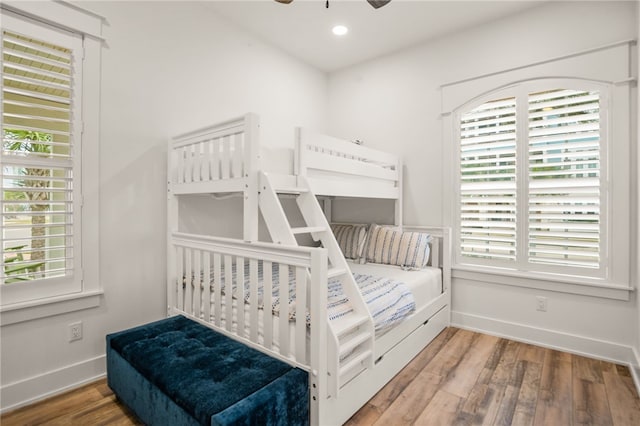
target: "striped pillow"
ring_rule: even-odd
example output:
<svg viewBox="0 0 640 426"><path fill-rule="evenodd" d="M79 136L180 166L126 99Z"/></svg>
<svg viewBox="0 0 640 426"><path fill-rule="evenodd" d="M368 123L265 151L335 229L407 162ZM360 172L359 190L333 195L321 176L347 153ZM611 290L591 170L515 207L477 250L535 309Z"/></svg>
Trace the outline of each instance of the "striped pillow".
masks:
<svg viewBox="0 0 640 426"><path fill-rule="evenodd" d="M337 224L331 224L331 228L342 252L345 258L352 259L358 259L362 258L367 234L367 225Z"/></svg>
<svg viewBox="0 0 640 426"><path fill-rule="evenodd" d="M399 228L381 226L373 224L369 232L369 238L366 251L366 260L369 262L402 266L413 268L422 268L426 266L429 258L431 237L429 234L416 232L402 232Z"/></svg>

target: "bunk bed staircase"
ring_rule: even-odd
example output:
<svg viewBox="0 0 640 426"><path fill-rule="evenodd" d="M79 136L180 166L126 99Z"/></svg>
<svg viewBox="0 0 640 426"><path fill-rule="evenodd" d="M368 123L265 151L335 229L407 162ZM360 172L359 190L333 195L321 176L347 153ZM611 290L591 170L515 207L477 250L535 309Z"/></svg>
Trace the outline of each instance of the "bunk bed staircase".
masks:
<svg viewBox="0 0 640 426"><path fill-rule="evenodd" d="M313 240L320 243L327 250L328 260L328 279L339 279L353 309L351 313L328 321L330 332L328 338L329 349L327 354L337 354L327 360L329 373L329 388L337 398L339 389L366 368L372 368L374 363L373 355L374 335L373 322L365 302L359 290L356 282L333 234L320 205L304 176L296 175L294 185L275 185L269 174L260 171L259 180L259 207L273 242L285 245L298 246L296 234L310 234ZM281 194L295 197L297 207L304 218L305 226L299 227L291 226L281 202Z"/></svg>

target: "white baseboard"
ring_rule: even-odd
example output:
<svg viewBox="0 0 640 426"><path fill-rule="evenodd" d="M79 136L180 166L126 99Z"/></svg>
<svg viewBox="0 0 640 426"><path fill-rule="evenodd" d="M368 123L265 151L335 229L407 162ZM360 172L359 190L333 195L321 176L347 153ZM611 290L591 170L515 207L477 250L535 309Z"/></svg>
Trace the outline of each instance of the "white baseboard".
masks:
<svg viewBox="0 0 640 426"><path fill-rule="evenodd" d="M452 326L506 338L517 341L533 344L540 346L617 363L628 365L633 372L633 366L638 366L638 359L632 347L597 339L535 327L524 324L503 321L491 318L462 313L453 311L452 316Z"/></svg>
<svg viewBox="0 0 640 426"><path fill-rule="evenodd" d="M0 387L1 402L0 413L4 413L55 395L75 388L105 376L106 368L106 355L90 359L20 381L4 385Z"/></svg>

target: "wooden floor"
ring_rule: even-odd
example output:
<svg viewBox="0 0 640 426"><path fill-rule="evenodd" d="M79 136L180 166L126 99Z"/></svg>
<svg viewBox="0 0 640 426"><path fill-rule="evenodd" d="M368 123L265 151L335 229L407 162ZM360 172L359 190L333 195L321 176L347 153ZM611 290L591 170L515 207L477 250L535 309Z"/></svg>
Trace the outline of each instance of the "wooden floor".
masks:
<svg viewBox="0 0 640 426"><path fill-rule="evenodd" d="M443 332L357 413L348 421L346 425L403 425L407 424L440 426L449 425L541 425L550 426L581 425L640 425L640 401L627 367L450 327ZM84 387L33 405L8 413L0 418L1 426L24 425L133 425L140 424L115 398L103 379Z"/></svg>

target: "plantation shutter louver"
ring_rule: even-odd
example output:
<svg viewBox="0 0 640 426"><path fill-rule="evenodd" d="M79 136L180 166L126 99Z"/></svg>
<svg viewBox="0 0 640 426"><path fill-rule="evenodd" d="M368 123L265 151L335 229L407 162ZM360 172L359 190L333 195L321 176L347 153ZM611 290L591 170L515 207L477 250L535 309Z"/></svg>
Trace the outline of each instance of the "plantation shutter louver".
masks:
<svg viewBox="0 0 640 426"><path fill-rule="evenodd" d="M74 135L74 48L58 45L42 40L2 30L2 128L3 142L0 160L2 173L2 195L1 199L3 263L2 274L3 284L73 275L76 262L73 255L79 250L78 225L78 181L74 187L74 176L78 173L79 161L74 141L79 135Z"/></svg>
<svg viewBox="0 0 640 426"><path fill-rule="evenodd" d="M598 268L600 259L600 99L597 91L553 90L529 95L528 108L528 216L528 258L530 262L580 267Z"/></svg>
<svg viewBox="0 0 640 426"><path fill-rule="evenodd" d="M469 257L513 261L516 257L516 98L510 98L485 103L466 113L461 117L460 138L460 232L461 255Z"/></svg>

